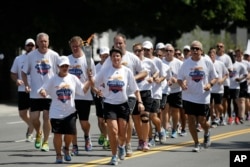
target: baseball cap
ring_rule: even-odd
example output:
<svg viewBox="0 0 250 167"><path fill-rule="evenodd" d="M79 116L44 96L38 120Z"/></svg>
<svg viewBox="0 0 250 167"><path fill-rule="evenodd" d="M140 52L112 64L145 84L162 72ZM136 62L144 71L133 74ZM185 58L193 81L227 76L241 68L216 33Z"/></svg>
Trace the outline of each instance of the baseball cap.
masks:
<svg viewBox="0 0 250 167"><path fill-rule="evenodd" d="M160 42L156 44L156 49L164 49L165 47L164 43Z"/></svg>
<svg viewBox="0 0 250 167"><path fill-rule="evenodd" d="M250 55L250 51L245 50L244 53L244 55Z"/></svg>
<svg viewBox="0 0 250 167"><path fill-rule="evenodd" d="M25 45L27 45L31 43L34 45L35 45L35 41L31 38L29 38L25 41Z"/></svg>
<svg viewBox="0 0 250 167"><path fill-rule="evenodd" d="M108 47L101 47L99 51L100 56L101 55L105 54L109 54L109 50L110 51Z"/></svg>
<svg viewBox="0 0 250 167"><path fill-rule="evenodd" d="M59 66L66 65L70 65L69 60L67 56L62 56L59 58L58 65Z"/></svg>
<svg viewBox="0 0 250 167"><path fill-rule="evenodd" d="M142 46L144 47L142 48L151 49L153 48L153 44L149 41L144 41L146 42L143 42Z"/></svg>
<svg viewBox="0 0 250 167"><path fill-rule="evenodd" d="M185 45L183 48L183 50L187 49L185 50L190 50L190 46L189 45Z"/></svg>

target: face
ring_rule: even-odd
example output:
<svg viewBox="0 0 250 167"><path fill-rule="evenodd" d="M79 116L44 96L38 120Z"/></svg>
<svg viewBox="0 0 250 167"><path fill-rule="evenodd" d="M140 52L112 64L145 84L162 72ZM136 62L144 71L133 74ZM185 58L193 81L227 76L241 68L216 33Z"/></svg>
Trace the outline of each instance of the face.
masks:
<svg viewBox="0 0 250 167"><path fill-rule="evenodd" d="M211 49L209 53L209 55L212 61L214 62L216 58L216 50L215 49Z"/></svg>
<svg viewBox="0 0 250 167"><path fill-rule="evenodd" d="M222 43L217 43L216 48L217 48L217 52L220 53L224 53L224 44Z"/></svg>
<svg viewBox="0 0 250 167"><path fill-rule="evenodd" d="M25 49L27 53L28 53L33 50L35 49L35 45L32 43L27 43L29 44L25 45Z"/></svg>
<svg viewBox="0 0 250 167"><path fill-rule="evenodd" d="M135 55L136 55L140 58L144 55L144 51L141 45L137 45L133 47L133 51Z"/></svg>
<svg viewBox="0 0 250 167"><path fill-rule="evenodd" d="M65 64L60 66L59 67L59 75L65 76L68 72L69 66L70 65Z"/></svg>
<svg viewBox="0 0 250 167"><path fill-rule="evenodd" d="M70 47L73 54L77 54L77 53L81 52L81 46L82 46L80 41L74 40L76 41L72 41L70 44Z"/></svg>
<svg viewBox="0 0 250 167"><path fill-rule="evenodd" d="M125 53L126 49L126 43L124 39L122 39L124 38L120 36L116 36L114 39L114 47L118 49L122 50L123 53Z"/></svg>
<svg viewBox="0 0 250 167"><path fill-rule="evenodd" d="M160 58L161 59L164 57L165 53L163 49L160 49L156 50L156 56Z"/></svg>
<svg viewBox="0 0 250 167"><path fill-rule="evenodd" d="M238 61L242 61L243 57L241 51L236 51L235 54L235 60Z"/></svg>
<svg viewBox="0 0 250 167"><path fill-rule="evenodd" d="M101 62L104 62L107 58L109 55L110 54L101 54L100 56Z"/></svg>
<svg viewBox="0 0 250 167"><path fill-rule="evenodd" d="M171 46L167 46L165 50L166 54L165 53L165 57L167 61L171 61L174 57L175 51L173 47Z"/></svg>
<svg viewBox="0 0 250 167"><path fill-rule="evenodd" d="M49 41L48 36L44 35L43 35L41 36L37 39L38 50L39 49L41 51L47 51L47 50L49 46Z"/></svg>
<svg viewBox="0 0 250 167"><path fill-rule="evenodd" d="M113 52L111 55L111 59L113 66L117 68L121 66L122 56L121 54L117 52Z"/></svg>
<svg viewBox="0 0 250 167"><path fill-rule="evenodd" d="M203 52L202 53L201 45L197 44L199 43L195 43L191 45L191 52L192 58L193 60L197 60L200 59L201 56Z"/></svg>
<svg viewBox="0 0 250 167"><path fill-rule="evenodd" d="M143 47L144 52L144 56L150 58L153 54L153 49L151 48L152 49L144 48Z"/></svg>

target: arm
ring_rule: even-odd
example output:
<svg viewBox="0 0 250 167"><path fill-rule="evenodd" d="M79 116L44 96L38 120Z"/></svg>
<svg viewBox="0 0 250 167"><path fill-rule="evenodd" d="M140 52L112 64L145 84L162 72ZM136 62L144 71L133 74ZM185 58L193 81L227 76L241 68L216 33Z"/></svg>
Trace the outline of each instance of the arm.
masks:
<svg viewBox="0 0 250 167"><path fill-rule="evenodd" d="M145 108L142 101L139 90L136 90L135 93L136 99L137 97L138 105L138 110L140 111L144 111L145 109Z"/></svg>
<svg viewBox="0 0 250 167"><path fill-rule="evenodd" d="M28 94L31 90L30 85L28 83L27 74L22 71L22 73L21 71L23 81L25 86L25 90Z"/></svg>
<svg viewBox="0 0 250 167"><path fill-rule="evenodd" d="M10 77L11 75L11 79L15 82L17 86L23 85L24 83L22 80L18 79L18 74L16 73L11 72Z"/></svg>

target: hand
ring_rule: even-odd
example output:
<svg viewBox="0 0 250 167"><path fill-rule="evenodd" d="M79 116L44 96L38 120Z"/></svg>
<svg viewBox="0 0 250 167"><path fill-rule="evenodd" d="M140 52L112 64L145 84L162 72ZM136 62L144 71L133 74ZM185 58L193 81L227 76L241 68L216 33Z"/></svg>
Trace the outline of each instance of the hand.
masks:
<svg viewBox="0 0 250 167"><path fill-rule="evenodd" d="M47 95L46 91L43 89L39 92L41 96L45 98Z"/></svg>
<svg viewBox="0 0 250 167"><path fill-rule="evenodd" d="M142 112L143 110L144 112L145 108L143 104L142 103L138 103L138 111Z"/></svg>
<svg viewBox="0 0 250 167"><path fill-rule="evenodd" d="M205 91L209 91L211 88L211 84L209 83L205 85L204 88Z"/></svg>
<svg viewBox="0 0 250 167"><path fill-rule="evenodd" d="M31 88L28 86L25 87L25 92L28 93L32 92L31 91Z"/></svg>
<svg viewBox="0 0 250 167"><path fill-rule="evenodd" d="M18 79L16 81L16 85L19 86L24 84L24 82L22 80Z"/></svg>

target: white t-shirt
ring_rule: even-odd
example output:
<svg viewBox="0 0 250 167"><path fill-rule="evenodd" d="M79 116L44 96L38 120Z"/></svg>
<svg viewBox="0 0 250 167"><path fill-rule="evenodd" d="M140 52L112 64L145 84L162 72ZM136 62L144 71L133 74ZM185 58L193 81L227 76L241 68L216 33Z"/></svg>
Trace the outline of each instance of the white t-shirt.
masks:
<svg viewBox="0 0 250 167"><path fill-rule="evenodd" d="M126 51L126 52L122 57L122 65L123 65L130 69L132 72L134 76L138 73L144 70L142 64L142 63L138 57L133 53L128 51ZM110 55L105 61L102 66L101 70L107 71L106 70L106 68L110 68L112 65L112 61L111 63ZM128 90L128 95L132 97L135 97L134 93L131 94L130 90L129 92Z"/></svg>
<svg viewBox="0 0 250 167"><path fill-rule="evenodd" d="M128 95L127 97L128 88L131 93L134 92L139 89L136 82L133 74L130 69L124 66L121 66L121 68L115 68L112 66L108 68L105 68L105 70L102 70L96 75L95 80L95 84L97 87L104 82L103 89L104 102L112 104L120 104L125 103L128 99Z"/></svg>
<svg viewBox="0 0 250 167"><path fill-rule="evenodd" d="M220 61L216 60L215 60L213 64L218 75L218 79L220 79L224 78L224 76L229 74L229 72L224 63ZM224 93L224 86L223 84L215 83L213 87L211 89L211 93L220 93L220 94Z"/></svg>
<svg viewBox="0 0 250 167"><path fill-rule="evenodd" d="M148 72L148 75L142 80L138 80L136 81L138 86L141 92L143 90L148 90L152 91L152 83L149 83L147 80L155 73L160 71L158 69L152 60L148 58L144 57L144 59L142 61L143 68Z"/></svg>
<svg viewBox="0 0 250 167"><path fill-rule="evenodd" d="M217 55L216 58L216 60L218 60L224 63L225 64L226 68L232 70L233 66L232 60L231 59L229 55L228 54L224 54L220 56ZM225 86L229 86L230 82L229 84L230 80L229 82L229 77L225 80L224 85Z"/></svg>
<svg viewBox="0 0 250 167"><path fill-rule="evenodd" d="M27 56L27 60L25 63L22 71L28 75L30 75L31 80L30 87L31 87L30 98L41 98L41 97L38 93L37 95L37 91L43 84L44 83L51 78L57 73L58 69L57 65L59 58L59 54L56 52L50 49L44 54L40 53L37 49L35 50L30 52Z"/></svg>
<svg viewBox="0 0 250 167"><path fill-rule="evenodd" d="M50 95L52 99L52 101L49 112L49 117L59 119L64 118L68 116L76 111L74 99L76 94L81 94L79 95L84 96L83 88L84 86L77 77L73 75L68 73L65 77L60 77L56 75L45 83L41 87L38 92L42 89L45 89L48 95Z"/></svg>
<svg viewBox="0 0 250 167"><path fill-rule="evenodd" d="M235 79L244 76L242 75L246 75L248 74L247 69L245 65L243 65L243 63L236 61L235 62L233 65L233 68L231 72L229 73L230 83L229 88L232 89L240 89L240 82L235 81Z"/></svg>
<svg viewBox="0 0 250 167"><path fill-rule="evenodd" d="M84 83L88 80L87 69L88 68L86 59L85 55L82 56L78 58L75 58L72 54L68 56L70 64L69 70L69 74L70 73L74 75L78 77L82 83ZM91 89L89 89L85 96L81 96L77 94L75 98L75 99L80 100L93 100L93 97L91 93ZM96 73L95 69L95 65L93 60L91 57L91 63L92 75L94 76Z"/></svg>
<svg viewBox="0 0 250 167"><path fill-rule="evenodd" d="M204 104L209 104L210 102L210 91L206 91L204 90L204 86L209 83L212 79L217 78L218 78L216 71L212 62L207 59L203 57L201 57L201 59L197 61L193 61L191 58L186 60L181 67L177 77L178 79L183 81L186 80L187 86L187 90L183 90L182 93L182 99L188 101L195 103Z"/></svg>
<svg viewBox="0 0 250 167"><path fill-rule="evenodd" d="M16 73L18 77L19 80L23 80L22 79L21 73L25 62L27 58L27 55L25 54L21 54L23 55L20 55L15 58L10 71L13 73ZM25 85L23 84L24 85L19 85L17 89L18 89L18 92L25 92ZM30 85L30 75L27 75L28 82Z"/></svg>
<svg viewBox="0 0 250 167"><path fill-rule="evenodd" d="M173 58L172 62L171 60L170 62L165 59L164 58L163 63L167 64L169 66L171 74L170 78L172 77L177 78L178 73L183 63L182 61L176 58ZM182 90L178 83L174 83L171 85L169 85L170 91L169 93L172 94L170 93L175 93L183 91Z"/></svg>

